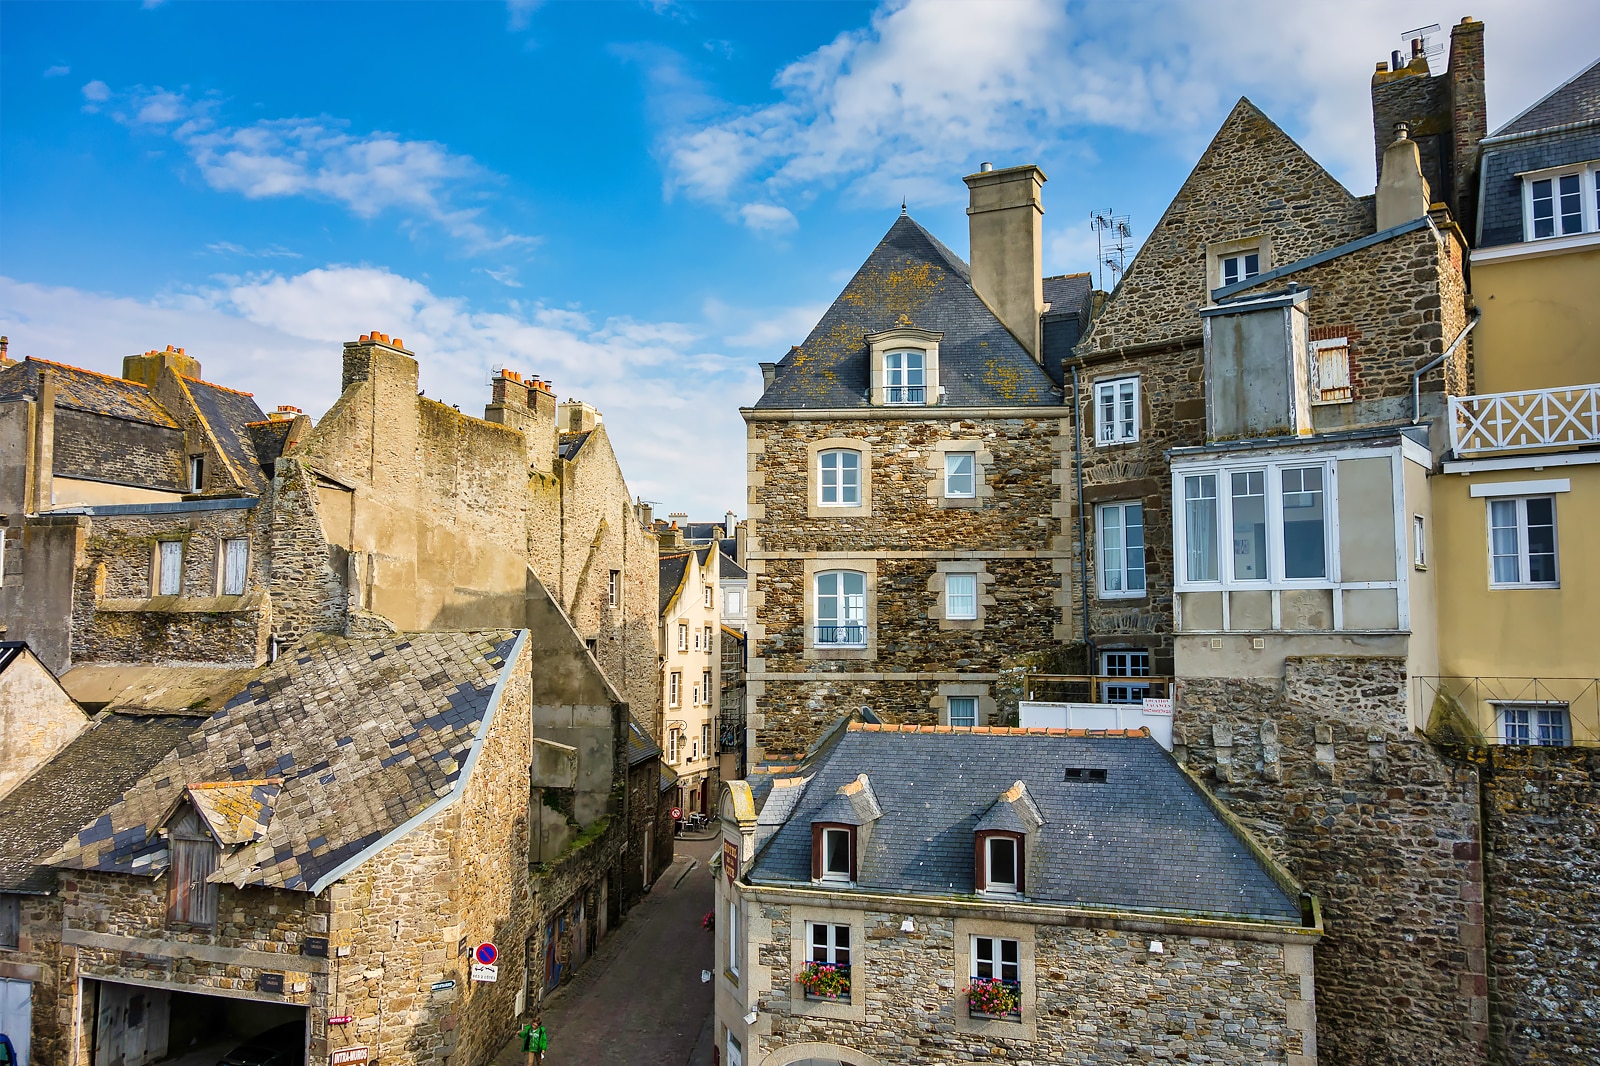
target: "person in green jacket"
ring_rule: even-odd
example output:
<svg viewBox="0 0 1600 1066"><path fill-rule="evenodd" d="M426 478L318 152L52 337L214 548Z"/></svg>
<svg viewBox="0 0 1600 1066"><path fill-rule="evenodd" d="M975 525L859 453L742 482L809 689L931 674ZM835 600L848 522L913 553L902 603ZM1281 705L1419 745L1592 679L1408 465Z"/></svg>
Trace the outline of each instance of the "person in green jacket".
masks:
<svg viewBox="0 0 1600 1066"><path fill-rule="evenodd" d="M537 1066L542 1063L542 1055L549 1047L547 1031L543 1025L541 1017L536 1016L532 1024L523 1026L518 1035L522 1042L522 1049L526 1054L526 1063L530 1066Z"/></svg>

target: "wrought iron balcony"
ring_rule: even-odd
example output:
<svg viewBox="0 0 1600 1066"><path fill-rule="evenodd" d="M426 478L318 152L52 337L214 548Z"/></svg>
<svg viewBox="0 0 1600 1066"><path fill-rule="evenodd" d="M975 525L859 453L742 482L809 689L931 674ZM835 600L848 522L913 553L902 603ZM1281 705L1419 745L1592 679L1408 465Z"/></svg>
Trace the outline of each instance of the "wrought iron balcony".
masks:
<svg viewBox="0 0 1600 1066"><path fill-rule="evenodd" d="M815 645L821 647L831 646L854 647L861 647L866 645L865 625L859 624L822 625L815 628Z"/></svg>
<svg viewBox="0 0 1600 1066"><path fill-rule="evenodd" d="M925 386L891 386L885 388L885 404L905 404L920 405L925 403L926 390Z"/></svg>
<svg viewBox="0 0 1600 1066"><path fill-rule="evenodd" d="M1455 397L1449 399L1451 445L1456 456L1461 457L1489 452L1522 451L1600 444L1600 384L1584 385L1516 392Z"/></svg>

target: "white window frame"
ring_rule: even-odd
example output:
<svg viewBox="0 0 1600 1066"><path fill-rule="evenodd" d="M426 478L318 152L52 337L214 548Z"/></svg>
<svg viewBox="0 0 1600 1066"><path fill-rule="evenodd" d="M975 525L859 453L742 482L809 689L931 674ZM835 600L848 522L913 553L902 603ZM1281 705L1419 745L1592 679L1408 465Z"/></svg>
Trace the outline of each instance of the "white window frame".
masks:
<svg viewBox="0 0 1600 1066"><path fill-rule="evenodd" d="M1424 516L1419 514L1412 514L1412 552L1414 569L1427 570L1426 527L1426 520Z"/></svg>
<svg viewBox="0 0 1600 1066"><path fill-rule="evenodd" d="M712 687L711 672L709 669L702 672L702 680L701 687L703 695L703 702L708 705L712 703L711 694ZM705 745L708 751L710 745Z"/></svg>
<svg viewBox="0 0 1600 1066"><path fill-rule="evenodd" d="M1507 746L1567 746L1573 743L1569 703L1561 701L1491 701L1495 707L1497 738L1500 744ZM1555 728L1559 729L1559 737L1551 735Z"/></svg>
<svg viewBox="0 0 1600 1066"><path fill-rule="evenodd" d="M680 744L680 732L675 726L668 729L668 762L675 765L679 762Z"/></svg>
<svg viewBox="0 0 1600 1066"><path fill-rule="evenodd" d="M944 455L944 472L943 495L950 499L974 499L977 495L977 451L946 451ZM964 492L953 488L953 478L967 478L968 486ZM967 460L968 470L964 473L952 469L953 465L963 459Z"/></svg>
<svg viewBox="0 0 1600 1066"><path fill-rule="evenodd" d="M1118 501L1096 505L1096 581L1100 599L1126 599L1143 598L1148 595L1147 552L1142 501ZM1138 569L1139 589L1130 588L1133 571L1128 565L1127 512L1129 508L1139 508L1141 542L1138 547L1141 563ZM1120 553L1120 562L1117 568L1109 568L1106 563L1108 518L1116 514L1116 525L1120 538L1120 546L1114 549ZM1109 579L1115 575L1120 588L1111 588Z"/></svg>
<svg viewBox="0 0 1600 1066"><path fill-rule="evenodd" d="M925 406L927 402L929 361L926 351L914 349L897 349L883 353L883 393L885 406Z"/></svg>
<svg viewBox="0 0 1600 1066"><path fill-rule="evenodd" d="M741 899L736 895L730 895L727 908L728 933L727 938L727 971L735 978L739 977L740 926L742 915Z"/></svg>
<svg viewBox="0 0 1600 1066"><path fill-rule="evenodd" d="M708 584L703 587L703 606L707 608L713 607L713 587Z"/></svg>
<svg viewBox="0 0 1600 1066"><path fill-rule="evenodd" d="M847 828L825 826L822 830L820 845L822 849L821 864L821 880L829 882L850 883L852 879L850 873L850 866L852 865L853 833ZM844 871L831 871L828 862L831 852L829 844L830 837L835 834L842 834L846 840L846 867Z"/></svg>
<svg viewBox="0 0 1600 1066"><path fill-rule="evenodd" d="M946 724L958 728L976 727L979 723L980 711L980 702L977 696L950 695L946 697ZM959 717L963 720L958 722L957 703L962 704L963 712Z"/></svg>
<svg viewBox="0 0 1600 1066"><path fill-rule="evenodd" d="M703 723L701 731L701 750L709 756L712 750L712 726L708 723Z"/></svg>
<svg viewBox="0 0 1600 1066"><path fill-rule="evenodd" d="M1012 938L972 935L970 939L970 957L971 963L969 973L971 980L987 980L996 979L1021 984L1021 941ZM1004 960L1004 944L1013 945L1015 959L1012 963ZM984 961L980 941L988 946L988 959ZM980 972L981 966L986 964L990 969L990 976L985 976ZM1008 967L1013 967L1012 976L1006 976Z"/></svg>
<svg viewBox="0 0 1600 1066"><path fill-rule="evenodd" d="M952 571L944 574L944 617L948 620L976 620L978 616L979 583L977 572Z"/></svg>
<svg viewBox="0 0 1600 1066"><path fill-rule="evenodd" d="M728 1066L743 1066L742 1046L731 1030L727 1035L727 1060ZM734 975L737 976L737 970Z"/></svg>
<svg viewBox="0 0 1600 1066"><path fill-rule="evenodd" d="M1149 683L1132 680L1123 683L1107 682L1104 678L1146 678L1150 676L1150 654L1148 649L1128 648L1113 648L1100 651L1100 702L1119 704L1141 704L1151 688Z"/></svg>
<svg viewBox="0 0 1600 1066"><path fill-rule="evenodd" d="M853 964L854 946L851 942L851 926L844 922L815 922L807 921L805 925L806 945L805 961L850 968ZM817 930L824 931L823 942L819 944L816 938ZM840 945L841 933L844 943Z"/></svg>
<svg viewBox="0 0 1600 1066"><path fill-rule="evenodd" d="M1023 887L1021 883L1022 843L1014 835L997 833L986 837L984 843L985 893L1001 895L1020 895ZM995 845L1002 842L1012 849L1012 880L1007 882L997 881L994 876L994 853Z"/></svg>
<svg viewBox="0 0 1600 1066"><path fill-rule="evenodd" d="M742 613L743 609L743 599L741 591L736 589L730 589L725 594L725 598L726 610L729 615L737 615Z"/></svg>
<svg viewBox="0 0 1600 1066"><path fill-rule="evenodd" d="M1491 497L1486 500L1486 532L1489 573L1489 588L1494 589L1551 589L1560 587L1559 513L1555 495L1536 494L1527 496L1511 496ZM1555 573L1553 580L1536 582L1529 579L1531 564L1528 540L1527 503L1533 500L1548 500L1551 508L1551 529L1553 562ZM1518 576L1517 581L1498 581L1495 574L1495 505L1511 503L1515 506Z"/></svg>
<svg viewBox="0 0 1600 1066"><path fill-rule="evenodd" d="M702 649L701 631L697 628L694 632L693 641L693 650L698 651Z"/></svg>
<svg viewBox="0 0 1600 1066"><path fill-rule="evenodd" d="M250 556L249 542L248 538L224 538L221 543L222 578L220 585L220 595L243 595L248 587L248 576ZM236 571L231 565L237 552L240 557Z"/></svg>
<svg viewBox="0 0 1600 1066"><path fill-rule="evenodd" d="M862 506L862 480L864 457L862 451L846 448L835 448L818 452L818 506L858 508ZM851 472L845 461L844 456L854 456L854 480L853 485L847 475ZM827 498L831 489L835 498L831 500ZM830 470L830 457L836 457Z"/></svg>
<svg viewBox="0 0 1600 1066"><path fill-rule="evenodd" d="M688 627L687 623L678 623L678 633L677 650L684 652L689 651L689 646Z"/></svg>
<svg viewBox="0 0 1600 1066"><path fill-rule="evenodd" d="M1095 444L1100 447L1121 445L1136 442L1140 439L1141 421L1141 400L1139 375L1126 375L1094 382ZM1108 401L1112 414L1109 422L1105 417Z"/></svg>
<svg viewBox="0 0 1600 1066"><path fill-rule="evenodd" d="M679 707L681 698L682 676L680 671L674 671L669 673L668 700L668 707Z"/></svg>
<svg viewBox="0 0 1600 1066"><path fill-rule="evenodd" d="M1243 249L1221 255L1218 259L1218 269L1222 287L1234 284L1259 276L1262 272L1262 251L1258 248ZM1237 276L1229 280L1228 275L1230 262L1236 265ZM1256 258L1256 265L1253 271L1249 269L1248 260L1252 256Z"/></svg>
<svg viewBox="0 0 1600 1066"><path fill-rule="evenodd" d="M1522 192L1523 241L1528 242L1543 241L1600 231L1600 161L1591 161L1565 165L1521 174ZM1578 230L1562 231L1559 224L1562 218L1560 180L1565 177L1578 177L1579 225ZM1534 213L1536 182L1551 181L1552 233L1537 237Z"/></svg>
<svg viewBox="0 0 1600 1066"><path fill-rule="evenodd" d="M608 570L608 607L615 608L619 606L620 577L622 572L618 570Z"/></svg>
<svg viewBox="0 0 1600 1066"><path fill-rule="evenodd" d="M182 595L185 548L183 540L163 540L156 543L156 569L153 593L157 596L177 596Z"/></svg>
<svg viewBox="0 0 1600 1066"><path fill-rule="evenodd" d="M704 650L709 653L714 651L714 634L712 626L706 626L703 628L704 646ZM713 605L707 604L708 607Z"/></svg>
<svg viewBox="0 0 1600 1066"><path fill-rule="evenodd" d="M1321 340L1312 342L1312 372L1315 380L1312 401L1314 405L1326 405L1348 403L1353 399L1353 387L1350 371L1350 344L1348 336ZM1330 384L1323 366L1332 359L1330 353L1343 352L1342 382L1336 376Z"/></svg>
<svg viewBox="0 0 1600 1066"><path fill-rule="evenodd" d="M813 598L813 647L863 648L867 646L867 597L868 575L861 571L841 569L817 572L813 577L810 593ZM828 598L838 600L834 615L825 620L822 608L824 597L822 589L824 578L835 577L837 592L828 594ZM821 633L826 627L835 630L835 638L839 635L838 631L860 628L859 640L821 640ZM851 603L856 596L845 589L845 578L859 578L861 582L859 604Z"/></svg>
<svg viewBox="0 0 1600 1066"><path fill-rule="evenodd" d="M189 457L187 466L188 470L189 490L190 494L197 494L203 492L204 478L204 455L196 455Z"/></svg>
<svg viewBox="0 0 1600 1066"><path fill-rule="evenodd" d="M1260 590L1306 588L1318 590L1340 586L1337 456L1313 455L1221 463L1209 463L1177 466L1173 469L1174 498L1185 501L1183 509L1175 509L1174 530L1174 557L1183 563L1177 569L1175 591ZM1316 466L1323 469L1323 521L1325 572L1324 577L1287 579L1284 574L1282 471ZM1222 553L1223 546L1232 546L1233 524L1231 478L1234 473L1263 472L1265 486L1267 537L1267 575L1261 579L1234 579L1231 554ZM1216 475L1214 507L1216 543L1215 579L1189 580L1186 478ZM1396 587L1394 582L1377 582L1370 587Z"/></svg>

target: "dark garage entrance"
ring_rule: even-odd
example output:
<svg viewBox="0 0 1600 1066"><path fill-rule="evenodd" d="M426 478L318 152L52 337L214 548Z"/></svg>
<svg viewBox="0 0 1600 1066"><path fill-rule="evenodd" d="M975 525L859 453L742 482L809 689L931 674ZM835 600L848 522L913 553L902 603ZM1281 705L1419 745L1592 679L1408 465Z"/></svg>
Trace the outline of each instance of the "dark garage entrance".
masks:
<svg viewBox="0 0 1600 1066"><path fill-rule="evenodd" d="M245 998L202 994L165 988L100 981L85 981L85 995L93 1014L93 1066L151 1066L158 1063L181 1063L185 1066L214 1066L220 1058L244 1041L280 1026L298 1024L300 1053L289 1061L297 1066L304 1066L307 1037L307 1008Z"/></svg>

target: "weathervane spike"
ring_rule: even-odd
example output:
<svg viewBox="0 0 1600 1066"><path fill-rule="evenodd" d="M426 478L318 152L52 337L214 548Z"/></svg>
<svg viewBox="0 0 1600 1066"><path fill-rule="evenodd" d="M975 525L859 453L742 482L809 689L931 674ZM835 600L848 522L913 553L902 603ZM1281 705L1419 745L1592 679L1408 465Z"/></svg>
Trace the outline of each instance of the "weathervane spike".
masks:
<svg viewBox="0 0 1600 1066"><path fill-rule="evenodd" d="M907 212L907 206L906 199L903 195L902 199L901 210L901 214L906 216Z"/></svg>

